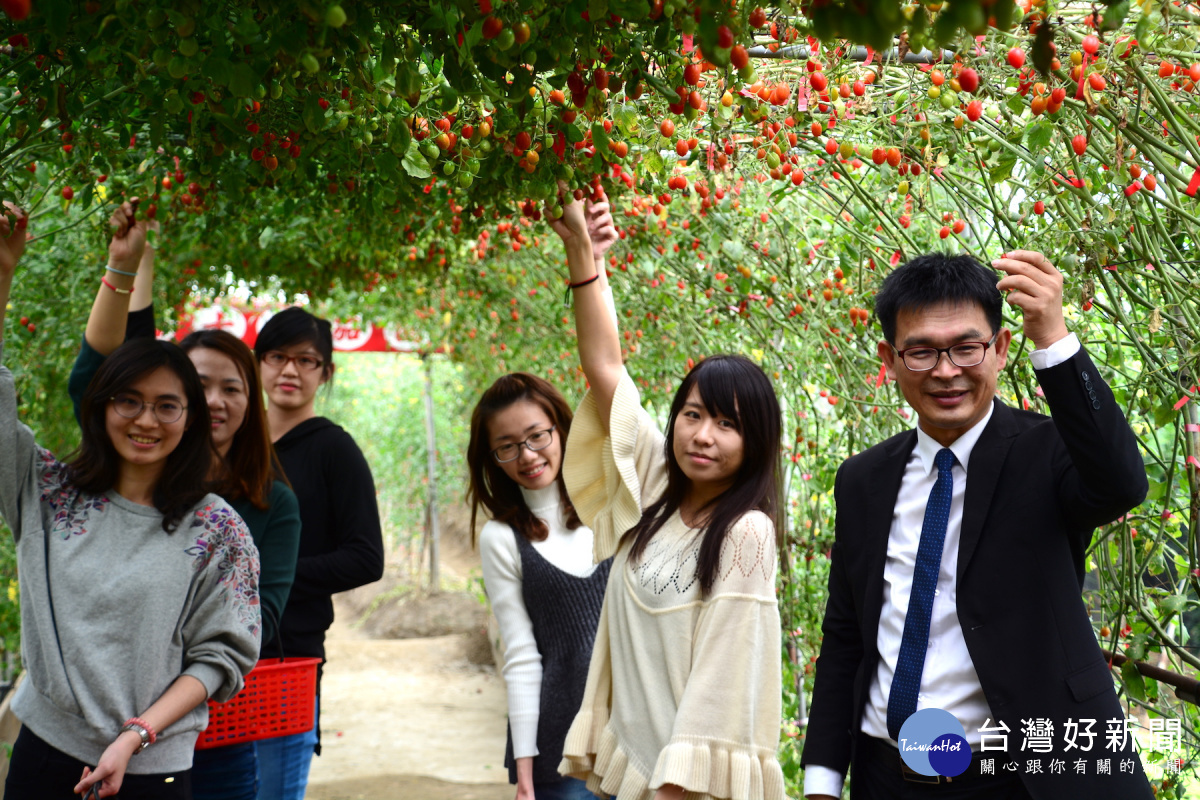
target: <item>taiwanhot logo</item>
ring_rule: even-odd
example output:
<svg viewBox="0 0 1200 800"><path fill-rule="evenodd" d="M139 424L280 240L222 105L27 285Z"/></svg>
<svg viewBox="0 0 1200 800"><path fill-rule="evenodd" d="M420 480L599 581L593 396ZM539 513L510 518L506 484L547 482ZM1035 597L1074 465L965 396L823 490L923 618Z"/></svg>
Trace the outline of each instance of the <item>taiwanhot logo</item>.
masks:
<svg viewBox="0 0 1200 800"><path fill-rule="evenodd" d="M972 755L962 724L949 712L935 707L920 710L909 716L901 728L898 742L899 752L905 764L915 772L924 775L954 777L961 775L969 767Z"/></svg>

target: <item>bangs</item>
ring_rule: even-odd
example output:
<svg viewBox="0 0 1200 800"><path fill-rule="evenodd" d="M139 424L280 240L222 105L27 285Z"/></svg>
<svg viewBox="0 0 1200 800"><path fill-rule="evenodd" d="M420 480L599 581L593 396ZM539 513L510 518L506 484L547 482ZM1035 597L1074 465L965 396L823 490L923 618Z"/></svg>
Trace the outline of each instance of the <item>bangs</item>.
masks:
<svg viewBox="0 0 1200 800"><path fill-rule="evenodd" d="M710 415L720 415L735 421L739 429L743 428L738 401L738 387L739 383L737 371L728 359L715 358L706 360L693 372L693 384L697 389L702 403Z"/></svg>

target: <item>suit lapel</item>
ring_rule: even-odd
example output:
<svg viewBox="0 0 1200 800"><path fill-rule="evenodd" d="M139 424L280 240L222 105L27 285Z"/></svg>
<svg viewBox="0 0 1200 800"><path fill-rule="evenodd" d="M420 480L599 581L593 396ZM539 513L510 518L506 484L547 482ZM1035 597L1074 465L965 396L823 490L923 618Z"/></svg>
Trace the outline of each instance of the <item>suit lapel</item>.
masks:
<svg viewBox="0 0 1200 800"><path fill-rule="evenodd" d="M878 489L879 493L868 502L864 503L863 520L866 546L869 550L866 577L863 634L869 649L874 648L883 595L883 580L889 537L899 490L909 457L916 444L917 437L915 429L886 443L884 454L873 467L869 485Z"/></svg>
<svg viewBox="0 0 1200 800"><path fill-rule="evenodd" d="M992 417L970 454L960 538L956 580L960 586L970 561L974 553L995 492L997 482L1017 431L1012 409L996 399Z"/></svg>

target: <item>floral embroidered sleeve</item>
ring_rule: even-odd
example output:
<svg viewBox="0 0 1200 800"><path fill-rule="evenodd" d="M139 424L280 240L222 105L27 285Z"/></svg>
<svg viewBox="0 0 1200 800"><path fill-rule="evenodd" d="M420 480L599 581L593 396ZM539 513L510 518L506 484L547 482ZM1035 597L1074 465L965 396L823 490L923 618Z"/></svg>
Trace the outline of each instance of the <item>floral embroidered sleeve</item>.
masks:
<svg viewBox="0 0 1200 800"><path fill-rule="evenodd" d="M192 675L204 684L212 698L220 702L228 700L242 688L244 675L253 669L258 657L261 634L261 621L258 591L259 565L258 552L240 516L215 495L209 495L203 504L194 511L190 524L177 532L191 541L187 551L194 558L193 599L183 626L184 652L184 674Z"/></svg>

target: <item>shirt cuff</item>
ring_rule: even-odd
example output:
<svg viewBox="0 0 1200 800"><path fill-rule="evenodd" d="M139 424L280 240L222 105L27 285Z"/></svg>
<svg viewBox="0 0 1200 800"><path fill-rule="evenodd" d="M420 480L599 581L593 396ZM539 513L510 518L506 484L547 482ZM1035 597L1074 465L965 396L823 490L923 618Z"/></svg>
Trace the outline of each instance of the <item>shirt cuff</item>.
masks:
<svg viewBox="0 0 1200 800"><path fill-rule="evenodd" d="M1074 332L1046 348L1032 351L1029 356L1035 370L1042 370L1051 368L1065 362L1074 356L1081 348L1079 340Z"/></svg>
<svg viewBox="0 0 1200 800"><path fill-rule="evenodd" d="M826 767L815 765L806 766L803 789L805 797L812 795L827 795L835 797L841 796L844 781L844 777L841 773Z"/></svg>

